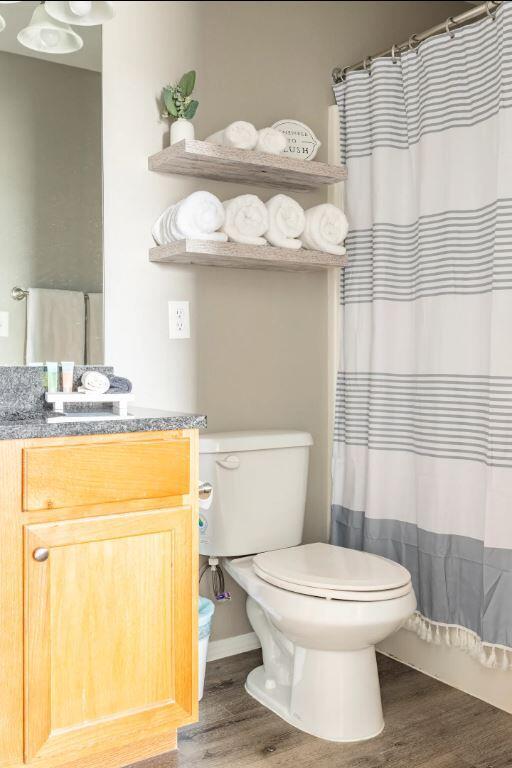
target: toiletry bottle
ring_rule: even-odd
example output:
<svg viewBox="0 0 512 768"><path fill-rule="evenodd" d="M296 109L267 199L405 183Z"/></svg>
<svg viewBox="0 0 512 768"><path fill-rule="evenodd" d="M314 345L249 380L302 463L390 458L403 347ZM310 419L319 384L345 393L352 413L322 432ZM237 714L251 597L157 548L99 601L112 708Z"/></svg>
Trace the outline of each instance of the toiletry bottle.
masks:
<svg viewBox="0 0 512 768"><path fill-rule="evenodd" d="M54 393L58 391L58 362L46 362L47 380L47 391L50 393Z"/></svg>
<svg viewBox="0 0 512 768"><path fill-rule="evenodd" d="M61 362L62 376L62 391L65 393L71 393L73 390L73 380L74 362L66 361Z"/></svg>

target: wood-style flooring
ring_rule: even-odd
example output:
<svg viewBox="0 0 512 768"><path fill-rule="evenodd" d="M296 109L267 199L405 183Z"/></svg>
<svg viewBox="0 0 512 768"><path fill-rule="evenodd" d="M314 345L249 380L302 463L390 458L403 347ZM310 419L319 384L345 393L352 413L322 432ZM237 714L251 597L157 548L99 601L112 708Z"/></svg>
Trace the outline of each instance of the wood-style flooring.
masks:
<svg viewBox="0 0 512 768"><path fill-rule="evenodd" d="M199 723L182 729L179 734L179 751L138 763L138 768L275 768L512 768L512 716L388 658L378 655L386 727L381 735L369 741L352 744L336 744L315 738L295 729L252 699L244 690L245 677L251 669L261 663L259 650L208 664L205 694L201 707Z"/></svg>

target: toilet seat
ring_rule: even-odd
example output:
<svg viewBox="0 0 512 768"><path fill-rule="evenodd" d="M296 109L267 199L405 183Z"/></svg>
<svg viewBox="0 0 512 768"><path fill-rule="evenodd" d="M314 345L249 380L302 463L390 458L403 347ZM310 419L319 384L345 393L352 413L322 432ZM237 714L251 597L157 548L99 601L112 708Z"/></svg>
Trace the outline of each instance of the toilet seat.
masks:
<svg viewBox="0 0 512 768"><path fill-rule="evenodd" d="M316 543L262 553L255 556L253 560L254 571L260 578L284 590L330 599L362 602L388 600L408 594L412 588L410 574L404 567L386 558L373 554L322 543Z"/></svg>

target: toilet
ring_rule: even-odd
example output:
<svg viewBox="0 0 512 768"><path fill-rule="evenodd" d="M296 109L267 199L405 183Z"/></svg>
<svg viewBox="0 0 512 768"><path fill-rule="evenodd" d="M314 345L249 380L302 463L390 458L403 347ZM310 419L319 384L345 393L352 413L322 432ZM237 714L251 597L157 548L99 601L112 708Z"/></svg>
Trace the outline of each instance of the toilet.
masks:
<svg viewBox="0 0 512 768"><path fill-rule="evenodd" d="M306 432L269 430L210 434L200 437L200 480L211 483L214 493L200 508L200 553L207 556L223 558L222 566L247 593L247 615L262 647L263 664L249 673L245 688L251 696L298 729L327 740L346 743L376 737L384 727L375 651L375 645L400 628L417 607L409 572L399 564L377 555L322 543L302 544L309 452L313 438Z"/></svg>

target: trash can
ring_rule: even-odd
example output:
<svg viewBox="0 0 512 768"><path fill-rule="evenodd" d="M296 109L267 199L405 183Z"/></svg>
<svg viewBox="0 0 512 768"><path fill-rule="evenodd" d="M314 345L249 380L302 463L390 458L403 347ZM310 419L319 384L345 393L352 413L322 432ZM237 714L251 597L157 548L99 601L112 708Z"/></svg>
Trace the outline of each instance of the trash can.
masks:
<svg viewBox="0 0 512 768"><path fill-rule="evenodd" d="M198 623L199 633L198 674L199 696L200 701L203 696L204 685L208 644L211 628L211 624L214 611L214 605L212 601L204 597L199 597L199 619Z"/></svg>

